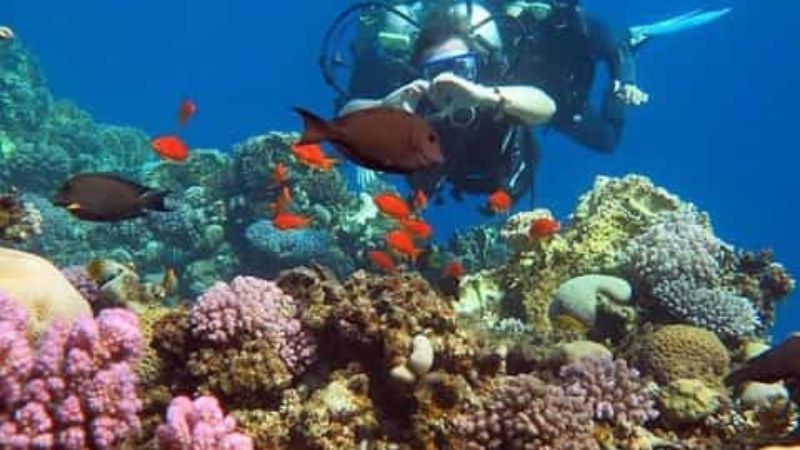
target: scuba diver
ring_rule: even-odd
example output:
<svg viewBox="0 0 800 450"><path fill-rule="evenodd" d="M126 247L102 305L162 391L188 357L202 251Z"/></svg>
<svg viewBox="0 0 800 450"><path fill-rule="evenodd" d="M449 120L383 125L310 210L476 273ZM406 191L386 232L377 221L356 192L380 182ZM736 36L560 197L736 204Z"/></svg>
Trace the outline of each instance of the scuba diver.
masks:
<svg viewBox="0 0 800 450"><path fill-rule="evenodd" d="M476 56L477 80L461 79L483 85L526 86L537 91L539 104L528 104L542 114L527 125L548 122L557 130L583 145L599 151L610 152L618 145L623 127L626 106L645 104L650 97L636 85L634 52L651 38L695 27L717 20L731 10L695 11L652 24L615 31L587 14L575 0L551 0L513 1L497 0L495 5L502 13L493 15L482 5L473 1L461 1L450 7L468 19L467 46ZM438 121L437 129L455 146L469 145L478 148L477 137L486 138L485 146L493 140L480 133L481 120L455 126L464 115L477 111L485 112L487 108L453 108L451 104L435 114L438 106L429 92L443 91L445 77L433 84L431 78L420 77L427 61L414 60L419 54L420 38L434 29L432 19L421 25L416 20L430 10L455 3L441 0L399 2L395 7L382 2L360 2L344 11L329 30L324 42L321 62L324 77L339 93L335 106L345 112L369 105L390 104L429 114ZM459 152L457 158L472 159L464 162L452 162L439 170L453 184L454 192L484 192L505 171L506 179L494 188L505 186L515 199L524 194L522 181L532 181L532 172L538 158L538 151L532 137L523 120L516 123L514 139L501 140L506 147L494 153L489 150ZM345 19L354 12L359 16L356 34L346 52L332 52L330 46ZM591 105L590 96L600 61L609 67L609 84L599 111ZM367 170L358 169L359 185L366 185L375 174ZM344 86L335 79L335 69L344 69L349 77ZM425 178L417 174L417 184L426 184L421 179L437 179L434 173ZM380 102L353 101L360 98L380 99ZM449 73L458 75L462 69L457 67ZM442 121L442 111L447 112L448 120ZM442 62L462 63L447 58ZM544 105L555 100L555 107ZM421 102L421 109L414 109Z"/></svg>
<svg viewBox="0 0 800 450"><path fill-rule="evenodd" d="M419 5L408 6L406 11L424 16L417 35L411 44L407 55L409 66L398 70L379 65L371 66L368 75L380 79L377 83L362 79L365 75L354 72L349 93L375 94L383 87L382 93L372 98L350 98L341 108L340 115L367 108L387 106L401 108L425 117L438 133L445 163L409 175L408 180L412 188L423 192L440 202L444 182L450 182L452 196L460 201L463 193L487 194L499 189L506 191L514 201L524 195L532 185L538 150L530 128L548 121L556 109L554 101L541 90L529 85L504 83L506 63L498 27L487 10L478 3L462 3L451 5L438 5L421 10ZM401 85L385 95L387 81Z"/></svg>
<svg viewBox="0 0 800 450"><path fill-rule="evenodd" d="M634 53L653 36L667 34L709 23L728 13L730 9L704 12L697 11L649 25L615 30L590 15L573 0L513 0L505 3L503 9L508 16L516 20L524 30L523 38L519 40L520 60L514 73L520 82L532 83L540 87L555 99L558 109L551 122L553 127L568 137L582 145L597 151L610 152L618 145L624 126L625 107L642 105L648 102L650 96L637 86ZM608 67L609 83L599 110L592 106L589 98L595 81L596 66L603 61Z"/></svg>

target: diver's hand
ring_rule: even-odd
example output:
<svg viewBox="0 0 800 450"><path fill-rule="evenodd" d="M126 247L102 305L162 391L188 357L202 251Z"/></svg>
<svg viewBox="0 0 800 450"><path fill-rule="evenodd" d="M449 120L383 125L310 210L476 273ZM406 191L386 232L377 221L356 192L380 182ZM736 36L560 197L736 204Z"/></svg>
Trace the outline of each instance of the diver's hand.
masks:
<svg viewBox="0 0 800 450"><path fill-rule="evenodd" d="M624 83L615 79L613 89L614 89L614 93L620 101L627 105L634 106L640 106L647 103L649 100L649 95L634 84Z"/></svg>
<svg viewBox="0 0 800 450"><path fill-rule="evenodd" d="M427 80L417 79L401 87L390 93L381 102L385 106L404 109L409 112L413 112L416 108L419 101L427 92L430 84Z"/></svg>
<svg viewBox="0 0 800 450"><path fill-rule="evenodd" d="M0 40L11 40L15 38L14 33L12 29L6 26L0 26Z"/></svg>
<svg viewBox="0 0 800 450"><path fill-rule="evenodd" d="M473 82L449 72L445 72L435 77L431 82L428 92L428 96L435 105L440 108L470 108L487 104L493 104L496 98L496 94L488 87Z"/></svg>
<svg viewBox="0 0 800 450"><path fill-rule="evenodd" d="M364 192L369 191L372 186L377 182L378 178L378 172L360 166L356 166L356 184L359 191Z"/></svg>

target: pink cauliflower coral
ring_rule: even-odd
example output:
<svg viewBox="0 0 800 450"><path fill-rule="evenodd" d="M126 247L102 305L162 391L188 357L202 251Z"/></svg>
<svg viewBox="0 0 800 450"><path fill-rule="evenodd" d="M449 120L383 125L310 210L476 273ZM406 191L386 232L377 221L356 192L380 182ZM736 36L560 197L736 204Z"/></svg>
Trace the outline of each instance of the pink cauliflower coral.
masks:
<svg viewBox="0 0 800 450"><path fill-rule="evenodd" d="M112 309L103 311L97 318L78 318L71 327L62 322L53 322L43 333L36 344L32 343L27 333L27 316L24 310L0 293L0 393L3 401L0 405L0 448L27 449L112 449L140 428L138 416L142 404L136 393L137 378L132 366L142 350L142 339L136 315L126 310Z"/></svg>
<svg viewBox="0 0 800 450"><path fill-rule="evenodd" d="M287 367L295 374L301 373L312 361L315 355L316 347L313 337L304 330L301 323L297 318L297 303L292 297L286 294L273 282L253 277L238 276L229 284L218 282L198 298L190 313L190 322L193 335L199 339L218 345L235 345L251 339L265 339L274 345Z"/></svg>
<svg viewBox="0 0 800 450"><path fill-rule="evenodd" d="M235 432L236 424L234 418L224 415L216 398L211 396L199 397L192 402L188 397L181 396L173 399L168 408L165 423L159 426L157 433L159 448L163 450L253 450L253 443L251 438L241 433Z"/></svg>

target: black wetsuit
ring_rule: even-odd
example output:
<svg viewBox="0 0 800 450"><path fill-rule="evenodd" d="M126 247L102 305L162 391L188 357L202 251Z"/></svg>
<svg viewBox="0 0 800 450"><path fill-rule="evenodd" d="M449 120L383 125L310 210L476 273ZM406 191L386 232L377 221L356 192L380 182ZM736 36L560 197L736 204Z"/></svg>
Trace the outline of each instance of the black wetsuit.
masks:
<svg viewBox="0 0 800 450"><path fill-rule="evenodd" d="M523 196L533 184L534 171L539 157L538 148L530 128L516 119L506 115L496 116L495 111L488 109L475 110L474 119L469 123L461 126L448 117L433 117L428 120L438 132L445 159L443 164L408 176L409 182L414 189L420 189L430 196L440 198L445 182L449 182L452 196L460 201L462 193L486 194L498 189L506 190L515 201ZM418 110L423 116L429 108L423 103ZM456 115L469 115L466 110Z"/></svg>
<svg viewBox="0 0 800 450"><path fill-rule="evenodd" d="M599 111L593 108L589 98L595 78L597 62L604 61L607 65L611 82L618 80L624 84L635 84L635 62L627 30L616 34L606 25L588 15L582 8L573 6L556 7L553 15L544 21L536 21L530 16L522 16L519 21L525 28L526 37L520 44L518 62L513 71L514 78L518 83L531 84L542 89L556 101L558 111L551 121L552 126L580 144L598 151L610 152L618 145L624 125L624 104L616 97L611 84L604 94L604 99Z"/></svg>

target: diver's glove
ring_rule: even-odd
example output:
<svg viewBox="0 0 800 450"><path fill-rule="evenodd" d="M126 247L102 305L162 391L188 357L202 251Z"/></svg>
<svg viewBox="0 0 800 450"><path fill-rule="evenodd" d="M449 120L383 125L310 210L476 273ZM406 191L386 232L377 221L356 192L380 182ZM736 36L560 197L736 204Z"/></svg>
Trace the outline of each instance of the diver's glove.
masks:
<svg viewBox="0 0 800 450"><path fill-rule="evenodd" d="M471 108L486 105L494 105L497 101L497 95L492 89L458 76L450 72L445 72L435 77L431 82L427 92L428 96L435 105L442 109L448 109Z"/></svg>
<svg viewBox="0 0 800 450"><path fill-rule="evenodd" d="M624 83L619 80L615 80L613 86L614 93L619 100L625 104L631 106L640 106L649 102L649 95L634 84L630 83Z"/></svg>
<svg viewBox="0 0 800 450"><path fill-rule="evenodd" d="M414 112L420 99L427 93L430 84L427 80L417 79L393 91L383 98L382 102L383 106L403 109L409 112Z"/></svg>
<svg viewBox="0 0 800 450"><path fill-rule="evenodd" d="M378 172L357 165L356 170L356 183L357 187L360 192L367 192L371 191L372 187L377 183L378 179Z"/></svg>

